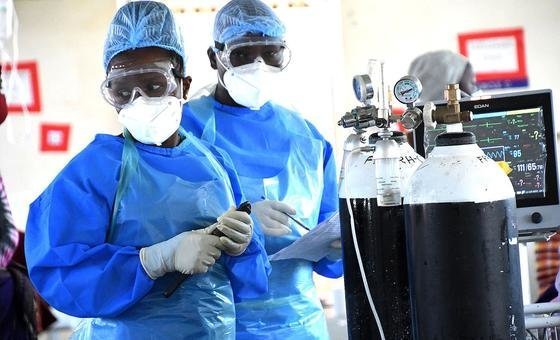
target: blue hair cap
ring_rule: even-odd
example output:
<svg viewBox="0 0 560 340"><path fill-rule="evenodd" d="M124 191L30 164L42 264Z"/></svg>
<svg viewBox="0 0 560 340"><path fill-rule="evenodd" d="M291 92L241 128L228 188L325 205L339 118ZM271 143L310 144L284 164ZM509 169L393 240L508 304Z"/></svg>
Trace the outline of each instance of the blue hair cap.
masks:
<svg viewBox="0 0 560 340"><path fill-rule="evenodd" d="M265 36L280 38L285 34L285 27L280 20L269 6L259 0L232 0L219 10L215 18L213 35L214 41L225 44L232 40L248 34L261 34Z"/></svg>
<svg viewBox="0 0 560 340"><path fill-rule="evenodd" d="M184 47L182 36L174 20L172 13L168 7L161 3L153 1L136 1L125 4L118 10L109 26L108 32L104 47L103 60L103 64L106 71L112 58L119 53L129 50L148 47L159 47L176 53L181 57L182 67L182 77L186 76L186 66L187 58Z"/></svg>

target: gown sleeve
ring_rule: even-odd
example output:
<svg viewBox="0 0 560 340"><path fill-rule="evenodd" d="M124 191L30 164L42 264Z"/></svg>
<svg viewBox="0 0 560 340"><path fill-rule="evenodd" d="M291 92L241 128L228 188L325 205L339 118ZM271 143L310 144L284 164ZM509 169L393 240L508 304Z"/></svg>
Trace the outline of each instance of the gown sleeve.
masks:
<svg viewBox="0 0 560 340"><path fill-rule="evenodd" d="M49 186L30 206L26 232L25 249L30 277L34 285L44 299L56 309L73 316L82 317L109 317L117 315L133 305L148 293L154 284L142 268L138 255L139 250L134 247L107 243L106 239L109 228L113 203L117 185L120 167L120 154L117 160L104 157L105 150L91 150L85 149L65 168Z"/></svg>
<svg viewBox="0 0 560 340"><path fill-rule="evenodd" d="M267 292L268 290L268 277L271 271L271 267L264 246L264 236L260 233L259 228L253 228L253 236L245 252L238 256L230 256L224 253L224 261L232 287L235 302L241 299L255 298ZM244 201L244 199L239 180L236 173L231 159L227 153L214 145L212 149L217 158L226 170L229 176L237 207Z"/></svg>

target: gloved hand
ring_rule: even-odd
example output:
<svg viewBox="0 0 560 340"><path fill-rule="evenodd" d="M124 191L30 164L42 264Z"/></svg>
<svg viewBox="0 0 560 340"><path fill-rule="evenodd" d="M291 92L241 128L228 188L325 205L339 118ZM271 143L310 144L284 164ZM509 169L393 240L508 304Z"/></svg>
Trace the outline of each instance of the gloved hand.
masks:
<svg viewBox="0 0 560 340"><path fill-rule="evenodd" d="M184 274L188 274L205 273L215 262L221 255L221 251L224 247L219 237L194 231L188 231L180 234L166 241L160 242L148 247L141 248L139 255L142 266L148 275L154 280L169 272L178 271Z"/></svg>
<svg viewBox="0 0 560 340"><path fill-rule="evenodd" d="M236 210L235 207L231 207L227 212L218 217L217 222L210 226L199 231L205 234L217 234L213 231L218 229L221 233L220 236L220 240L223 246L223 250L229 255L233 256L237 256L243 253L251 241L253 230L253 222L249 214L245 212Z"/></svg>
<svg viewBox="0 0 560 340"><path fill-rule="evenodd" d="M342 251L341 240L339 239L334 241L330 244L329 254L325 257L329 260L332 261L337 261L341 259L342 257Z"/></svg>
<svg viewBox="0 0 560 340"><path fill-rule="evenodd" d="M259 202L252 203L252 213L256 216L265 235L274 236L280 236L290 234L292 231L289 225L289 217L285 214L294 215L296 214L296 210L289 205L279 201L269 200L257 201Z"/></svg>

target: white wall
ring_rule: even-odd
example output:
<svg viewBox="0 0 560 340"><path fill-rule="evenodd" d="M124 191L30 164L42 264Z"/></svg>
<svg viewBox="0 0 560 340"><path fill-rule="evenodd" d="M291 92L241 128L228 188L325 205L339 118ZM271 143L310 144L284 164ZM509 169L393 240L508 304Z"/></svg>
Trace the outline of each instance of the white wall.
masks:
<svg viewBox="0 0 560 340"><path fill-rule="evenodd" d="M19 0L14 2L19 19L19 38L20 60L37 60L42 104L42 111L38 114L31 114L26 117L20 114L9 115L8 119L0 128L0 170L6 185L9 200L17 227L24 230L27 216L28 205L39 194L70 159L75 154L91 141L95 133L103 131L108 132L115 131L115 112L101 98L99 87L104 75L102 64L102 50L107 28L115 7L114 0L97 0L93 1L77 0ZM62 153L39 153L39 123L71 123L70 151ZM15 134L13 140L7 137L11 133Z"/></svg>

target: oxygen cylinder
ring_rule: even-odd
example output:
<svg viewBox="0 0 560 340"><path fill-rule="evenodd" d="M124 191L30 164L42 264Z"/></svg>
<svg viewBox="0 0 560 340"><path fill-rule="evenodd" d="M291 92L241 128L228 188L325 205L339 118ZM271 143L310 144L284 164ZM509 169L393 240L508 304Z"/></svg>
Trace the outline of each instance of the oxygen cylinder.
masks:
<svg viewBox="0 0 560 340"><path fill-rule="evenodd" d="M469 132L441 133L436 139L436 145L430 155L411 177L404 199L405 220L412 307L413 339L525 339L525 332L516 226L514 222L515 196L511 182L497 164L485 155L477 145L475 136Z"/></svg>
<svg viewBox="0 0 560 340"><path fill-rule="evenodd" d="M346 177L342 168L339 192L339 206L343 247L347 322L349 339L381 339L380 334L372 311L370 307L358 265L357 254L354 246L346 198L350 200L358 245L371 295L387 339L410 339L411 326L406 255L403 206L399 205L387 207L378 205L377 199L376 176L373 145L381 138L376 134L372 134L367 144L362 137L358 144L356 137L348 138L345 147L345 155L342 166L346 167ZM424 160L406 143L406 139L402 133L394 132L392 139L399 143L401 183L407 183L410 175ZM360 147L362 151L350 153L355 147Z"/></svg>

